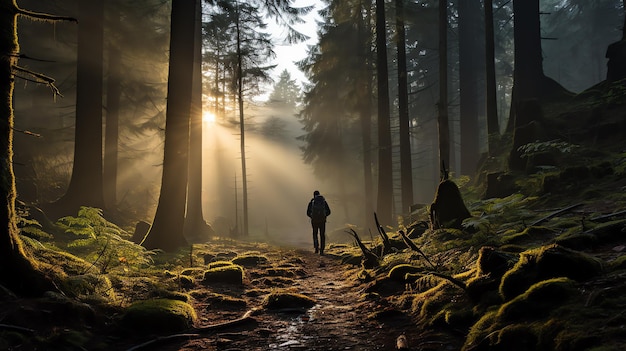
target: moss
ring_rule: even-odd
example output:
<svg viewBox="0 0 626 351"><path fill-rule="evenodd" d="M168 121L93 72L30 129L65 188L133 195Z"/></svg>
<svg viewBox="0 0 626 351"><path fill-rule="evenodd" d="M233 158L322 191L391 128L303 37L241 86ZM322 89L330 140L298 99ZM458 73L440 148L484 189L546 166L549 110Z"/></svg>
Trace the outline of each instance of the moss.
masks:
<svg viewBox="0 0 626 351"><path fill-rule="evenodd" d="M554 235L555 231L552 229L540 226L529 226L521 232L516 232L505 235L500 239L503 244L522 244L534 240L540 240L544 238L548 235Z"/></svg>
<svg viewBox="0 0 626 351"><path fill-rule="evenodd" d="M497 336L496 344L500 350L536 350L539 338L536 331L531 326L524 324L515 324L506 326L500 330Z"/></svg>
<svg viewBox="0 0 626 351"><path fill-rule="evenodd" d="M109 298L114 298L115 294L111 282L108 277L104 275L84 274L85 275L70 276L64 282L64 291L67 295L76 297L79 296L100 295Z"/></svg>
<svg viewBox="0 0 626 351"><path fill-rule="evenodd" d="M268 258L264 256L260 255L250 254L246 254L244 255L238 256L232 259L232 263L246 267L254 267L267 262Z"/></svg>
<svg viewBox="0 0 626 351"><path fill-rule="evenodd" d="M609 266L611 270L621 270L626 269L626 255L622 255L617 258L609 263Z"/></svg>
<svg viewBox="0 0 626 351"><path fill-rule="evenodd" d="M406 281L406 274L413 274L418 273L423 271L423 268L415 266L408 264L400 264L395 266L390 270L387 277L395 281L399 281L403 282Z"/></svg>
<svg viewBox="0 0 626 351"><path fill-rule="evenodd" d="M598 241L596 236L592 234L584 233L579 233L577 234L568 234L559 236L555 239L555 243L559 245L570 249L577 250L581 250L589 248L594 247Z"/></svg>
<svg viewBox="0 0 626 351"><path fill-rule="evenodd" d="M573 281L564 277L559 278L555 278L539 282L530 287L526 292L501 306L498 312L498 322L504 322L519 321L546 315L554 308L564 303L576 294L576 290Z"/></svg>
<svg viewBox="0 0 626 351"><path fill-rule="evenodd" d="M211 269L228 266L233 265L233 262L229 261L218 260L220 261L215 261L208 264L207 268L210 269Z"/></svg>
<svg viewBox="0 0 626 351"><path fill-rule="evenodd" d="M508 269L514 265L518 257L516 255L497 250L492 247L484 246L479 250L479 254L477 262L477 275L488 275L494 279L499 279Z"/></svg>
<svg viewBox="0 0 626 351"><path fill-rule="evenodd" d="M203 279L203 284L222 283L228 284L243 285L244 271L243 267L236 265L232 265L218 267L210 269L204 272Z"/></svg>
<svg viewBox="0 0 626 351"><path fill-rule="evenodd" d="M298 276L298 277L302 277L306 276L306 272L302 269L288 268L289 267L282 268L278 267L280 268L272 268L267 270L267 275L270 276L274 276L287 277L292 278Z"/></svg>
<svg viewBox="0 0 626 351"><path fill-rule="evenodd" d="M520 258L513 268L508 271L503 277L500 284L500 293L505 300L509 300L522 293L528 289L531 285L542 280L558 277L567 277L575 280L582 281L597 275L602 271L602 265L601 261L583 253L565 248L558 245L551 245L529 250L520 254Z"/></svg>
<svg viewBox="0 0 626 351"><path fill-rule="evenodd" d="M240 298L234 297L228 295L210 292L206 290L198 290L191 293L194 298L207 304L208 304L207 308L215 308L234 307L238 308L246 306L246 301Z"/></svg>
<svg viewBox="0 0 626 351"><path fill-rule="evenodd" d="M497 311L489 311L482 316L470 329L464 344L462 348L463 351L467 351L476 349L478 345L482 344L490 335L492 331L492 327L496 319Z"/></svg>
<svg viewBox="0 0 626 351"><path fill-rule="evenodd" d="M262 306L267 309L274 310L281 309L302 308L306 309L312 307L316 304L315 300L305 295L295 293L283 292L277 291L279 292L273 292L266 296L262 303Z"/></svg>
<svg viewBox="0 0 626 351"><path fill-rule="evenodd" d="M126 311L122 317L120 324L123 330L130 334L140 333L141 334L159 334L179 332L188 329L193 326L197 318L196 313L192 306L187 303L178 300L164 299L152 299L137 302L131 305Z"/></svg>

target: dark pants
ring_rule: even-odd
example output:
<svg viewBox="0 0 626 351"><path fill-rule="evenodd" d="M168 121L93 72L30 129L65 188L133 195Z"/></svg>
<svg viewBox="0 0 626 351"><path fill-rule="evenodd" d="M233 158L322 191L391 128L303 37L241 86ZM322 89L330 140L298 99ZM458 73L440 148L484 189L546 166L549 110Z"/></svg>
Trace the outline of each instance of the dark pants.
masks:
<svg viewBox="0 0 626 351"><path fill-rule="evenodd" d="M321 222L317 223L315 222L311 222L313 231L313 241L314 247L316 250L316 252L319 248L319 251L323 253L325 246L325 222ZM319 242L318 239L318 231L319 233Z"/></svg>

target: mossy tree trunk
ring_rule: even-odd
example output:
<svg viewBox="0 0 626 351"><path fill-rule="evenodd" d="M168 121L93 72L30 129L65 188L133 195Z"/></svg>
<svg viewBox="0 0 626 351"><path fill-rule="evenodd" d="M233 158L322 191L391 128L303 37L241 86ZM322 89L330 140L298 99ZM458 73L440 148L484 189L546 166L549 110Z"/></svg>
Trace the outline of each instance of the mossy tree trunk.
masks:
<svg viewBox="0 0 626 351"><path fill-rule="evenodd" d="M16 195L15 180L13 169L13 152L12 147L14 118L12 101L14 82L13 68L17 63L19 52L17 36L17 17L21 12L14 0L0 0L0 90L2 97L0 101L0 223L1 227L0 238L0 284L20 295L36 296L47 290L53 289L53 284L39 269L38 263L30 258L25 251L20 240L17 225L17 216L15 206Z"/></svg>

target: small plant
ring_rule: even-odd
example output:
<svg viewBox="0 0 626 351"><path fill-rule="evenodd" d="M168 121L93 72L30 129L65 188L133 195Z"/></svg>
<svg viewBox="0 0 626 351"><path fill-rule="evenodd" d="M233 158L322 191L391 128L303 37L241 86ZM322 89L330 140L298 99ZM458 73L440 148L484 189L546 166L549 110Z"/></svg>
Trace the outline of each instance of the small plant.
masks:
<svg viewBox="0 0 626 351"><path fill-rule="evenodd" d="M543 142L537 141L520 146L517 150L521 152L521 157L529 157L533 156L537 154L549 152L558 152L562 154L571 154L578 150L581 147L579 145L573 144L559 140L559 139L552 140Z"/></svg>
<svg viewBox="0 0 626 351"><path fill-rule="evenodd" d="M67 248L69 252L92 263L92 266L98 267L101 273L107 273L110 269L119 267L124 271L128 271L130 267L137 266L151 265L153 252L147 250L143 247L125 239L131 236L114 224L106 220L102 215L102 210L88 207L81 207L76 217L69 216L59 219L57 224L69 238Z"/></svg>

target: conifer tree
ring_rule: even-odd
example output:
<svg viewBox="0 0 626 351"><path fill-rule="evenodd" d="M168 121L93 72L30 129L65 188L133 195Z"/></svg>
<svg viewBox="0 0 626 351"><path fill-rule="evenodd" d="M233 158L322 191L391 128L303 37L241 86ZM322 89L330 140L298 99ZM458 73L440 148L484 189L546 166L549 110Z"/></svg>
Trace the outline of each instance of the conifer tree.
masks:
<svg viewBox="0 0 626 351"><path fill-rule="evenodd" d="M0 100L0 221L1 225L0 240L0 285L22 296L38 296L45 291L56 289L50 277L44 272L52 270L30 257L24 249L20 239L17 224L15 179L13 169L13 128L14 124L13 105L13 99L14 79L20 78L48 84L56 91L54 80L44 75L26 69L18 65L18 59L21 55L17 35L17 20L18 16L53 22L58 21L75 20L71 18L54 16L27 11L19 8L14 0L0 0L0 89L2 96Z"/></svg>

